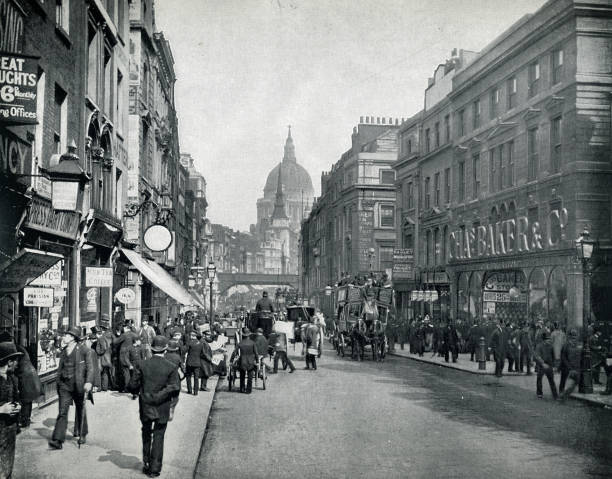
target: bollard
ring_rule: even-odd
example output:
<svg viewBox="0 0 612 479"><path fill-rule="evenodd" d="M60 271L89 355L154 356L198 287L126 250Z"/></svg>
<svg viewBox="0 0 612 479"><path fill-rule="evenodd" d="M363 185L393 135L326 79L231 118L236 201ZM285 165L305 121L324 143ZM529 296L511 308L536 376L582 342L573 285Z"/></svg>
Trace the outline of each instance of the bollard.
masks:
<svg viewBox="0 0 612 479"><path fill-rule="evenodd" d="M486 361L485 342L485 338L481 336L479 340L478 355L478 369L481 370L486 370Z"/></svg>

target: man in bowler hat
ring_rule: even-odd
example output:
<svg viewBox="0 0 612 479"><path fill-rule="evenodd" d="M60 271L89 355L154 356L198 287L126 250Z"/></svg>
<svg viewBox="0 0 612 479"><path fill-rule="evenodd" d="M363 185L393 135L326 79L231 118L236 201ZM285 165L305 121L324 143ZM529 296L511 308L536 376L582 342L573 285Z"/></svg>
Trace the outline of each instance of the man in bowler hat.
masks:
<svg viewBox="0 0 612 479"><path fill-rule="evenodd" d="M128 386L129 391L135 394L139 394L140 419L142 424L143 472L150 477L159 477L162 468L164 437L170 415L170 411L173 400L180 391L180 381L176 365L165 359L164 355L168 345L168 339L163 336L156 336L151 344L152 358L146 360L135 368Z"/></svg>
<svg viewBox="0 0 612 479"><path fill-rule="evenodd" d="M68 423L68 414L70 405L74 402L76 411L75 430L79 444L85 444L88 432L87 419L83 409L86 395L91 391L94 377L93 355L88 347L80 343L82 333L80 327L72 326L63 336L62 341L64 348L60 356L59 366L57 370L57 386L59 401L59 411L52 437L48 445L53 449L62 449Z"/></svg>

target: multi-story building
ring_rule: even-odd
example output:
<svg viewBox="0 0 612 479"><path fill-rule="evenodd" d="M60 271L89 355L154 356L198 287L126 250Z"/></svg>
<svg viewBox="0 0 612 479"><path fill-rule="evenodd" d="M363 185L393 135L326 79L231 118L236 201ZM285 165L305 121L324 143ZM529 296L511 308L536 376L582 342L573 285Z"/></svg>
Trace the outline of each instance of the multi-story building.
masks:
<svg viewBox="0 0 612 479"><path fill-rule="evenodd" d="M454 194L451 203L453 219L449 229L447 257L454 311L457 318L491 316L511 319L544 318L569 327L583 325L583 289L585 280L580 263L576 259L575 241L586 227L599 246L594 259L593 286L590 297L595 321L605 321L605 312L610 305L608 252L610 247L611 187L610 123L612 80L608 57L597 54L612 46L609 26L612 15L610 1L591 4L571 0L549 1L533 14L525 16L489 45L468 65L454 76L451 96L455 124L453 166Z"/></svg>
<svg viewBox="0 0 612 479"><path fill-rule="evenodd" d="M391 272L395 242L395 171L391 168L398 155L397 131L400 121L391 119L362 117L358 126L353 129L352 145L332 167L331 171L321 175L321 195L316 201L308 217L302 224L301 244L302 252L302 286L305 296L316 302L316 298L327 285L333 285L346 272L352 275Z"/></svg>
<svg viewBox="0 0 612 479"><path fill-rule="evenodd" d="M446 239L449 234L449 224L451 217L451 179L453 151L452 105L449 97L452 87L452 78L477 54L468 51L454 50L450 59L437 67L424 93L424 110L403 124L400 130L400 151L398 160L394 167L397 173L397 206L398 210L397 235L397 246L404 249L403 253L412 258L409 268L402 271L397 267L392 279L397 292L396 303L401 316L405 319L415 314L427 314L447 319L450 312L450 284L446 270ZM410 302L411 292L416 290L435 291L436 301L419 301L414 311Z"/></svg>
<svg viewBox="0 0 612 479"><path fill-rule="evenodd" d="M175 318L188 307L195 305L203 307L202 303L187 291L193 260L194 245L192 235L194 200L187 200L188 169L181 165L178 138L178 124L174 100L174 87L176 80L174 61L169 43L161 32L156 32L153 0L132 3L130 11L129 130L129 165L127 195L129 207L125 214L125 248L121 251L131 265L128 284L134 291L136 296L125 316L138 325L143 314L161 326L170 318ZM149 249L143 240L147 229L156 224L166 225L172 237L170 247L162 252Z"/></svg>
<svg viewBox="0 0 612 479"><path fill-rule="evenodd" d="M1 247L2 257L0 289L1 328L13 333L18 343L27 348L42 380L45 399L55 395L55 371L58 365L54 339L62 328L73 326L89 327L112 313L113 295L122 282L122 269L116 268L113 254L122 234L121 221L125 176L127 169L125 150L127 90L121 80L127 73L127 1L101 2L43 2L35 0L1 1L2 22L14 21L2 37L0 51L15 63L8 68L22 73L28 81L18 87L32 99L25 102L19 118L2 115L0 130L3 157L0 190L1 204L15 206L4 210ZM72 188L53 184L47 176L70 168L81 177L79 196L72 195ZM3 84L3 91L12 85Z"/></svg>

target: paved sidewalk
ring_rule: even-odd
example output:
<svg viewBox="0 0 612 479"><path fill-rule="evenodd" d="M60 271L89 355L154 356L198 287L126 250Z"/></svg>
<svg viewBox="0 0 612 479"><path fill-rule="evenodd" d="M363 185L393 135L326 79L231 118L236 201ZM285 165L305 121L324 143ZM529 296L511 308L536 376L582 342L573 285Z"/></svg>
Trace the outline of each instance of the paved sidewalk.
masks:
<svg viewBox="0 0 612 479"><path fill-rule="evenodd" d="M390 351L389 354L440 366L459 370L473 374L486 375L490 375L494 377L495 364L492 360L486 363L486 370L478 370L478 361L470 362L470 354L460 354L457 363L446 363L443 357L438 357L431 352L425 354L421 357L415 354L410 354L407 348L403 350L396 347L395 351ZM594 394L581 394L577 392L572 393L571 397L575 399L583 401L602 407L612 407L612 396L602 396L598 394L605 389L603 385L594 385ZM504 381L527 390L535 392L536 386L536 375L528 376L523 373L511 373L504 371L504 376L498 380ZM549 394L547 381L544 377L543 382L544 395ZM558 387L560 379L560 374L555 372L555 381ZM601 373L601 377L605 382L605 374ZM507 361L505 366L507 369Z"/></svg>
<svg viewBox="0 0 612 479"><path fill-rule="evenodd" d="M138 410L138 400L132 400L131 395L108 391L96 393L94 397L95 405L87 404L87 413L90 433L87 437L87 444L78 449L76 440L70 434L73 428L74 407L70 407L70 418L66 442L62 451L50 450L47 443L51 436L58 411L57 402L33 412L33 424L18 435L13 479L66 478L131 478L146 477L142 472L142 458L141 427ZM184 380L173 420L166 430L163 466L161 478L193 478L218 380L218 376L208 379L208 392L200 391L199 396L187 395Z"/></svg>

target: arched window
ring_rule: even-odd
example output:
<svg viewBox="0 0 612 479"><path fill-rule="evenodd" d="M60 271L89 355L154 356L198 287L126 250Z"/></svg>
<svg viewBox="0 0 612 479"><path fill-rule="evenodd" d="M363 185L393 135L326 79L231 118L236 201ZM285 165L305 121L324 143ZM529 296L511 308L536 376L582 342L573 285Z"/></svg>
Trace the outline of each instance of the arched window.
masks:
<svg viewBox="0 0 612 479"><path fill-rule="evenodd" d="M500 209L500 220L503 221L507 219L508 219L508 214L505 203L504 205L503 203Z"/></svg>
<svg viewBox="0 0 612 479"><path fill-rule="evenodd" d="M476 318L481 318L482 314L481 310L482 300L482 275L478 272L473 272L470 279L469 286L469 308L468 315L469 319L473 321Z"/></svg>
<svg viewBox="0 0 612 479"><path fill-rule="evenodd" d="M495 224L498 220L498 212L497 207L494 206L491 210L489 218L489 223L491 224Z"/></svg>
<svg viewBox="0 0 612 479"><path fill-rule="evenodd" d="M567 282L565 274L561 267L556 267L550 274L548 286L548 316L550 321L557 322L560 327L567 327Z"/></svg>
<svg viewBox="0 0 612 479"><path fill-rule="evenodd" d="M546 275L542 269L537 268L532 271L529 280L529 317L532 319L539 319L546 320L548 316L548 305L547 292Z"/></svg>

